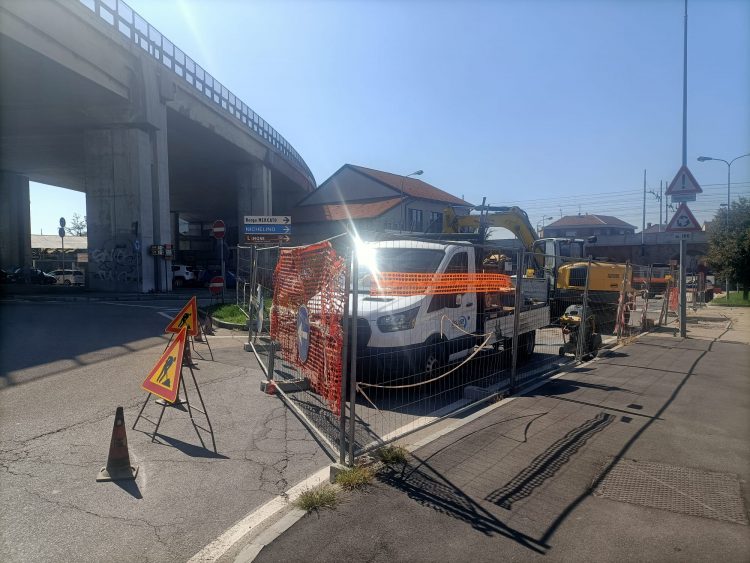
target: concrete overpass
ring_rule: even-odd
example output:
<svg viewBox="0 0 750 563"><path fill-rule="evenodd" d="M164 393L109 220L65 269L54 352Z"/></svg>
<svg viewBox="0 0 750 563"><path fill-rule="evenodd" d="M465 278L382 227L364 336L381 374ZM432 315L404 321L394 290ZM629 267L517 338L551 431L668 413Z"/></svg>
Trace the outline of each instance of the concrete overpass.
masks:
<svg viewBox="0 0 750 563"><path fill-rule="evenodd" d="M30 264L29 180L85 192L90 262L87 282L90 288L109 290L170 290L171 280L165 260L148 255L150 245L175 244L178 239L178 221L209 222L221 217L228 225L228 243L236 243L244 214L282 214L315 186L315 178L296 150L260 116L120 0L0 0L0 265Z"/></svg>

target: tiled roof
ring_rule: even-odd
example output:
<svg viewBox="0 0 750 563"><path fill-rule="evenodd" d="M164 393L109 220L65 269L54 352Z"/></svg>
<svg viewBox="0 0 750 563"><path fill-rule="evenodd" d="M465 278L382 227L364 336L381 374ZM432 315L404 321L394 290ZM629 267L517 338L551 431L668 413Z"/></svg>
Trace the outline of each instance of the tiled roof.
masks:
<svg viewBox="0 0 750 563"><path fill-rule="evenodd" d="M565 216L554 222L549 224L544 228L575 227L610 226L631 228L635 229L636 227L627 223L616 217L596 214L587 214L583 215L573 215Z"/></svg>
<svg viewBox="0 0 750 563"><path fill-rule="evenodd" d="M656 224L649 227L647 227L644 231L643 229L643 233L648 234L652 233L665 232L666 230L667 225L666 224L662 224L660 229L660 224Z"/></svg>
<svg viewBox="0 0 750 563"><path fill-rule="evenodd" d="M362 203L348 203L315 205L302 207L298 207L292 210L292 219L293 223L306 223L322 221L335 221L351 219L360 219L375 218L395 207L401 203L401 197L393 198Z"/></svg>
<svg viewBox="0 0 750 563"><path fill-rule="evenodd" d="M353 169L385 184L400 192L403 181L403 187L404 193L411 197L415 198L438 201L453 205L471 206L471 204L438 188L416 178L412 177L405 178L404 176L355 165L346 165Z"/></svg>

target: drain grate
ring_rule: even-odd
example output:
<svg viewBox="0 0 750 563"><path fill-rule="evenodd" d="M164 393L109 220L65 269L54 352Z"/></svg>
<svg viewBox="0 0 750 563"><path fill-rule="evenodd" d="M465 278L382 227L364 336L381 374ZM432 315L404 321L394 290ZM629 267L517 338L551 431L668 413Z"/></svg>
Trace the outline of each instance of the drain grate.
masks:
<svg viewBox="0 0 750 563"><path fill-rule="evenodd" d="M748 521L741 496L739 481L735 475L723 473L715 473L652 462L620 459L602 481L594 492L595 496L679 513L748 525Z"/></svg>

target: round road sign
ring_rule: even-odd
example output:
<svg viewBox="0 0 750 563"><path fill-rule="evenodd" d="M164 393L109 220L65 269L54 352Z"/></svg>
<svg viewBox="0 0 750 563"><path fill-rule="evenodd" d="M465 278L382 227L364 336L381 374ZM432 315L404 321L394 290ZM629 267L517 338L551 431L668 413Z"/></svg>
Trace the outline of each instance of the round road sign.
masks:
<svg viewBox="0 0 750 563"><path fill-rule="evenodd" d="M212 295L217 295L221 294L224 286L224 278L220 276L216 276L210 279L209 286L209 290Z"/></svg>
<svg viewBox="0 0 750 563"><path fill-rule="evenodd" d="M66 226L66 221L64 217L60 217L59 222L59 226L63 228Z"/></svg>
<svg viewBox="0 0 750 563"><path fill-rule="evenodd" d="M58 233L61 238L65 236L65 229L62 227L61 226L58 230Z"/></svg>
<svg viewBox="0 0 750 563"><path fill-rule="evenodd" d="M306 307L302 306L298 310L297 327L297 333L298 355L299 359L303 364L307 361L309 352L310 342L310 330L309 315Z"/></svg>
<svg viewBox="0 0 750 563"><path fill-rule="evenodd" d="M213 224L213 235L216 239L220 239L224 238L225 234L225 223L221 220L216 220Z"/></svg>

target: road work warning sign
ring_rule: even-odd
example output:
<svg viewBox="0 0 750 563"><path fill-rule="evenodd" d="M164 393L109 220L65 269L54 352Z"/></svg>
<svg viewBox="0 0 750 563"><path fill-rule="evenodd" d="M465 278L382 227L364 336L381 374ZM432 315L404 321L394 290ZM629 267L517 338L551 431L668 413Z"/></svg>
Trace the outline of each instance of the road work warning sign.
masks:
<svg viewBox="0 0 750 563"><path fill-rule="evenodd" d="M180 331L177 336L164 352L143 383L142 388L150 393L154 394L171 403L176 401L181 374L183 352L187 338L187 328L183 327Z"/></svg>
<svg viewBox="0 0 750 563"><path fill-rule="evenodd" d="M199 330L197 308L197 301L194 295L187 304L182 309L170 323L165 330L165 332L175 333L179 333L182 328L187 328L187 333L191 336L196 336Z"/></svg>

